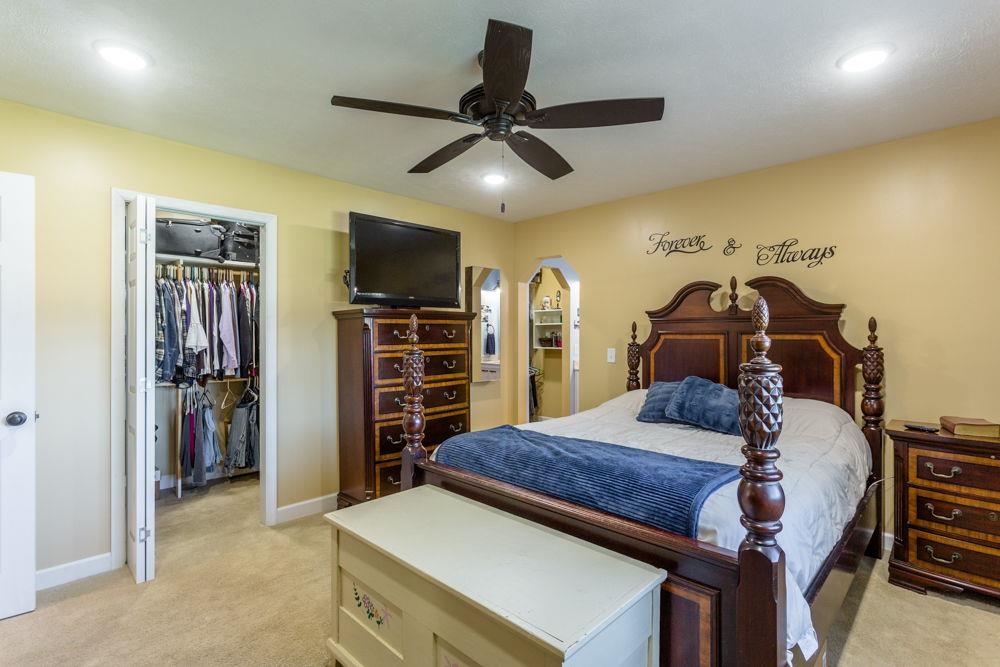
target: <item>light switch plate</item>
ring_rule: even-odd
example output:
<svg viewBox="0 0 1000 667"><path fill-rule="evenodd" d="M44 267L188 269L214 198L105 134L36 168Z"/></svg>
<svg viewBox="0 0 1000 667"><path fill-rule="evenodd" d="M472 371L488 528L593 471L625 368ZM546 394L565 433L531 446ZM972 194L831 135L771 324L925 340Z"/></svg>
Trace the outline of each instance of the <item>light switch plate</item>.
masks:
<svg viewBox="0 0 1000 667"><path fill-rule="evenodd" d="M616 348L611 348L607 348L607 363L616 363Z"/></svg>

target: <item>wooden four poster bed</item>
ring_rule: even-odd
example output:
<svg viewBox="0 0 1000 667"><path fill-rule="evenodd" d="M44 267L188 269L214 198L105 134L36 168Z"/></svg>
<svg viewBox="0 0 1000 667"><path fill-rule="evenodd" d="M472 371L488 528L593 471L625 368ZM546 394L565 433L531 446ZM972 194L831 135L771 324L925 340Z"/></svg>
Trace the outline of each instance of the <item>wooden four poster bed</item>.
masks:
<svg viewBox="0 0 1000 667"><path fill-rule="evenodd" d="M809 606L813 624L822 641L842 604L863 555L881 558L882 543L883 351L878 345L874 317L869 322L869 344L862 349L850 345L840 333L839 324L844 305L815 302L789 281L778 277L761 277L745 283L760 295L751 312L739 309L736 278L730 280L729 308L714 311L709 299L722 285L706 281L687 284L664 307L647 312L651 331L644 343L637 343L634 321L627 356L627 391L650 387L650 383L699 376L738 390L740 430L745 441L738 494L746 536L737 552L432 461L423 445L423 353L418 347L415 317L410 320L410 349L404 353L406 393L403 424L407 444L402 457L402 489L429 483L667 570L669 575L661 590L660 652L662 665L781 665L786 663L786 555L777 542L785 501L776 443L782 430L782 396L816 399L837 405L855 418L856 369L861 366L864 385L860 407L863 433L872 457L863 495L837 543L803 592Z"/></svg>

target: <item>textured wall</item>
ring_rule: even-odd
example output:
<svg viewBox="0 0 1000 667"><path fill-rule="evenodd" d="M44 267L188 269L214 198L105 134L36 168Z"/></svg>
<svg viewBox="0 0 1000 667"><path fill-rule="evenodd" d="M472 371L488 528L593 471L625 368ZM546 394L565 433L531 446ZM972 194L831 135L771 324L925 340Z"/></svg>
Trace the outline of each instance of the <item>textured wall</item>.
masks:
<svg viewBox="0 0 1000 667"><path fill-rule="evenodd" d="M276 214L278 218L278 505L282 506L337 492L335 328L331 310L348 306L340 275L347 264L345 237L349 209L462 231L463 263L500 267L506 280L513 265L513 228L507 223L437 205L341 183L308 174L0 101L0 170L35 175L37 190L37 264L38 408L43 417L38 426L38 568L44 568L108 552L110 548L110 266L111 191L113 187ZM472 387L472 420L475 428L511 421L513 356L505 359L504 381Z"/></svg>

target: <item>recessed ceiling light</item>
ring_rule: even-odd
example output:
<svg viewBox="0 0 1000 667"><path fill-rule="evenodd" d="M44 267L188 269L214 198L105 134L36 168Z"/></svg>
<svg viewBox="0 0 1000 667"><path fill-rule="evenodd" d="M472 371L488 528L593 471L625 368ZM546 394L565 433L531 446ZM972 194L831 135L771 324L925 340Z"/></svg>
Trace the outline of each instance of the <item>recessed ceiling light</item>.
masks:
<svg viewBox="0 0 1000 667"><path fill-rule="evenodd" d="M507 179L507 175L500 173L488 173L483 176L483 180L488 184L493 185L498 185L504 183Z"/></svg>
<svg viewBox="0 0 1000 667"><path fill-rule="evenodd" d="M153 63L152 58L147 54L136 48L117 42L102 40L94 43L93 49L106 61L120 68L135 71L145 69Z"/></svg>
<svg viewBox="0 0 1000 667"><path fill-rule="evenodd" d="M836 63L838 68L848 72L860 72L872 69L884 63L894 50L893 46L889 44L878 44L864 47L855 50L841 57Z"/></svg>

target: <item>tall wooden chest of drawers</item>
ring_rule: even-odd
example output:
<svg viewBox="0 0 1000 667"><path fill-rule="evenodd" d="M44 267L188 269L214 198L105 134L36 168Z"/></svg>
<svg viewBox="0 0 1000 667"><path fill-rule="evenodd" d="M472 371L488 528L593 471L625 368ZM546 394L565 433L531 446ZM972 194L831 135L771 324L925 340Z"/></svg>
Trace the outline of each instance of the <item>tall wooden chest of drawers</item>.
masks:
<svg viewBox="0 0 1000 667"><path fill-rule="evenodd" d="M950 592L959 592L966 589L1000 597L1000 439L956 436L946 432L924 433L905 429L902 421L892 421L886 429L894 444L895 492L895 522L893 551L889 564L889 581L924 594L929 587Z"/></svg>
<svg viewBox="0 0 1000 667"><path fill-rule="evenodd" d="M425 409L425 445L430 452L447 437L469 430L471 324L474 314L457 311L434 311L391 309L356 309L336 312L338 340L338 419L340 486L337 507L344 507L399 491L401 453L404 443L401 421L405 394L403 384L403 352L410 347L406 337L410 315L417 314L419 346L425 353L424 403Z"/></svg>

